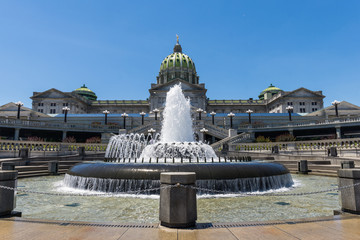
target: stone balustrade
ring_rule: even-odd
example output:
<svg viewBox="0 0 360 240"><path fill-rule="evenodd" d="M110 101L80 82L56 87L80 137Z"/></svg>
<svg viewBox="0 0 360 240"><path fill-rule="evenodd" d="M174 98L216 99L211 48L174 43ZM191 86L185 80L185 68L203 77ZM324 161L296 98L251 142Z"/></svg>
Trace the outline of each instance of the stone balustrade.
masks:
<svg viewBox="0 0 360 240"><path fill-rule="evenodd" d="M273 146L278 146L280 150L286 150L290 151L294 150L298 151L319 150L327 151L331 147L335 147L342 150L350 149L354 149L360 148L360 138L349 138L347 139L339 139L321 140L305 141L283 142L279 142L257 143L249 143L233 144L233 149L236 149L238 151L271 151Z"/></svg>
<svg viewBox="0 0 360 240"><path fill-rule="evenodd" d="M22 141L4 140L0 140L0 151L17 151L23 148L28 148L30 152L31 151L53 151L51 152L60 151L77 151L79 147L84 147L86 152L87 151L94 151L98 152L105 151L107 146L107 144L87 143L71 143L49 142L42 142Z"/></svg>

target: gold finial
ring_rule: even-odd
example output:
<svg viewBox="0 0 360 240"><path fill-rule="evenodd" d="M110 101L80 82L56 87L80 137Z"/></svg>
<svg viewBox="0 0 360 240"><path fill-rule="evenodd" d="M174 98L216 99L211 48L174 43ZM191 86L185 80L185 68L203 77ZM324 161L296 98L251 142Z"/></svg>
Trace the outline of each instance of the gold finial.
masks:
<svg viewBox="0 0 360 240"><path fill-rule="evenodd" d="M177 40L177 44L179 44L179 37L176 33Z"/></svg>

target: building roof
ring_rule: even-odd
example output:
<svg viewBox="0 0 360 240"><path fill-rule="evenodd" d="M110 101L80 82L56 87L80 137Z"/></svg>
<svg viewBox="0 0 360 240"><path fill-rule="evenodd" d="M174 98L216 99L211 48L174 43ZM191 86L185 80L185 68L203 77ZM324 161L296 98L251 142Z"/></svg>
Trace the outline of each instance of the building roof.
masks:
<svg viewBox="0 0 360 240"><path fill-rule="evenodd" d="M360 116L360 107L346 101L341 101L338 105L338 112L339 116ZM331 105L330 106L308 114L305 116L330 116L334 117L336 114L335 110L335 106Z"/></svg>

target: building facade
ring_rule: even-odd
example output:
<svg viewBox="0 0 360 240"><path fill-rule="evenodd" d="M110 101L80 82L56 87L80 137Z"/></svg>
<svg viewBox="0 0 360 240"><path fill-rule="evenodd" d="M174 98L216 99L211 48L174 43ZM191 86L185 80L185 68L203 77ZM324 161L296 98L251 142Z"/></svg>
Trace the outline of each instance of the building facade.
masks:
<svg viewBox="0 0 360 240"><path fill-rule="evenodd" d="M167 91L176 84L181 84L185 96L189 98L192 106L194 110L200 108L207 112L226 113L245 113L249 108L255 113L283 113L287 112L286 107L293 106L293 113L308 113L315 112L323 108L323 100L324 96L321 91L312 91L305 88L301 88L291 91L284 91L272 85L265 89L261 92L258 99L234 100L216 100L208 99L206 95L207 90L204 83L199 82L200 79L197 73L194 61L187 55L182 52L182 48L178 39L172 53L170 54L161 62L159 74L156 78L156 83L152 84L149 90L149 98L146 100L98 100L96 94L84 85L81 87L71 92L64 92L53 88L43 92L34 92L32 98L32 110L49 115L55 115L63 113L62 107L70 107L69 114L76 114L101 113L106 109L112 113L129 113L152 112L155 108L160 110L164 107Z"/></svg>

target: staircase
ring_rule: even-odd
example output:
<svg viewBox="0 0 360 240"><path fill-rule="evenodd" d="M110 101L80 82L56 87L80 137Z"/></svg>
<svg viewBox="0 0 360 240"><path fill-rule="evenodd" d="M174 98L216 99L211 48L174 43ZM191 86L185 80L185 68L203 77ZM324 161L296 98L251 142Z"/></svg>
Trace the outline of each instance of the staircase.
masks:
<svg viewBox="0 0 360 240"><path fill-rule="evenodd" d="M219 148L224 144L226 143L229 144L244 142L246 142L250 141L250 137L251 137L249 133L242 133L232 137L227 137L211 145L215 150Z"/></svg>
<svg viewBox="0 0 360 240"><path fill-rule="evenodd" d="M223 139L228 137L228 130L208 123L204 123L204 126L207 130L208 128L208 134L220 139Z"/></svg>

